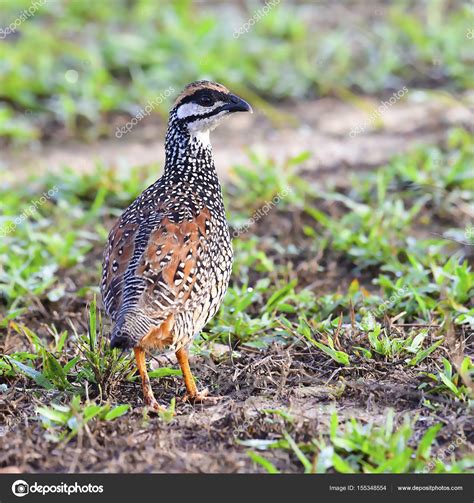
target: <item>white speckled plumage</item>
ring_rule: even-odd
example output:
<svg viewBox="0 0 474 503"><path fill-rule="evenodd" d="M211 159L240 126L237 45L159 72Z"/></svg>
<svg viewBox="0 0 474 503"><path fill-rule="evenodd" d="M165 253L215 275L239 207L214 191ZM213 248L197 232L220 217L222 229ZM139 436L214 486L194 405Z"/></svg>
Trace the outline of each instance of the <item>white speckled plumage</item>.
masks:
<svg viewBox="0 0 474 503"><path fill-rule="evenodd" d="M158 328L170 315L174 316L173 339L166 349L175 349L188 344L218 310L229 282L233 256L220 186L215 167L208 134L228 112L226 105L237 100L226 88L215 83L199 82L187 87L170 113L169 124L166 140L166 162L163 176L141 194L124 212L110 233L108 245L105 251L101 289L106 312L113 319L112 346L135 347L152 328ZM191 237L176 235L180 226L188 229L188 233L197 233L192 245L186 244L186 255L179 262L176 257L183 251L184 241ZM200 105L196 100L208 89L213 101L210 106ZM187 261L192 261L192 267L187 267ZM162 256L163 248L168 252Z"/></svg>

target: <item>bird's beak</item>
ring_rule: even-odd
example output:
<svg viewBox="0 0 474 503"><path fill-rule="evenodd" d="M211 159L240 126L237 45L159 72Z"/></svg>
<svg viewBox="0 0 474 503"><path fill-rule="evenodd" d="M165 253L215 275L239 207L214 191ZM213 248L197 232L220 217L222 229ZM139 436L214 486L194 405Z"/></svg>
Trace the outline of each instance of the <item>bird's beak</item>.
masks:
<svg viewBox="0 0 474 503"><path fill-rule="evenodd" d="M230 112L248 112L253 113L252 107L246 101L239 97L233 94L229 95L229 102L223 107Z"/></svg>

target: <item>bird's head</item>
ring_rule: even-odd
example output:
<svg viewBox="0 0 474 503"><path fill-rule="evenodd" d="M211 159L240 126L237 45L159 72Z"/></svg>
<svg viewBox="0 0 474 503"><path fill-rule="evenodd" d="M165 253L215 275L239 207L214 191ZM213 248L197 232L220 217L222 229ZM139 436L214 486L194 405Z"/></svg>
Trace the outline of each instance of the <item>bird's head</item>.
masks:
<svg viewBox="0 0 474 503"><path fill-rule="evenodd" d="M171 114L174 119L193 136L204 138L216 127L225 116L235 112L252 112L252 108L246 101L230 92L227 88L220 84L208 81L198 81L187 85L180 95L176 98Z"/></svg>

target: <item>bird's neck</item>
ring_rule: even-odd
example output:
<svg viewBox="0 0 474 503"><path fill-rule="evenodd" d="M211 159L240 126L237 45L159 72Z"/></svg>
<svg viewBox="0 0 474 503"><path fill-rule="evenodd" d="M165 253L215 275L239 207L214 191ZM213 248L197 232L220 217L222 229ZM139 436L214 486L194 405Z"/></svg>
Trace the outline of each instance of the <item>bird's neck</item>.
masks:
<svg viewBox="0 0 474 503"><path fill-rule="evenodd" d="M182 180L191 181L202 176L208 179L213 179L217 180L217 176L211 146L209 140L209 132L201 133L203 132L190 133L186 127L182 125L172 116L169 123L165 146L166 159L165 166L165 175L177 176Z"/></svg>

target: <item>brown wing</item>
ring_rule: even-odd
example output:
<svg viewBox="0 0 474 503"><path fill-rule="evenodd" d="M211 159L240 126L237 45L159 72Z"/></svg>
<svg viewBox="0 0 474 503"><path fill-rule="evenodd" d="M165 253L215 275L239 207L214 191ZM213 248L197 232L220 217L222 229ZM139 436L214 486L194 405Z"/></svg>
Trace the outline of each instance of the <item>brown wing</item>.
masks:
<svg viewBox="0 0 474 503"><path fill-rule="evenodd" d="M204 207L194 218L178 223L173 222L167 216L163 219L158 227L151 232L148 242L136 271L136 276L145 279L146 285L137 305L152 318L161 317L177 312L184 307L188 308L198 302L207 280L205 272L209 264L208 240L211 224L210 211Z"/></svg>
<svg viewBox="0 0 474 503"><path fill-rule="evenodd" d="M188 307L199 300L201 291L205 291L207 277L203 273L209 265L208 238L211 225L210 211L206 208L202 208L197 215L181 222L174 222L172 216L164 216L148 231L146 227L151 220L145 218L141 226L137 223L122 224L120 220L109 233L109 240L104 259L101 291L107 313L115 320L122 309L128 310L137 307L149 317L157 320L162 320L184 307Z"/></svg>

